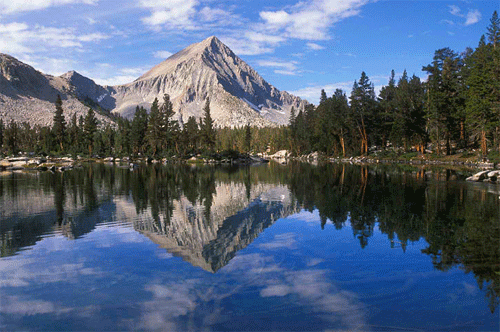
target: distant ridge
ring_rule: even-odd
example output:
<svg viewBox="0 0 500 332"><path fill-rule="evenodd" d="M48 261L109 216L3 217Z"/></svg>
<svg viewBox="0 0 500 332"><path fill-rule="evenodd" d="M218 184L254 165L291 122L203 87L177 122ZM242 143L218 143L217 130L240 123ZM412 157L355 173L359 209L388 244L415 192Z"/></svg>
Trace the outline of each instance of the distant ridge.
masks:
<svg viewBox="0 0 500 332"><path fill-rule="evenodd" d="M75 112L78 116L85 116L88 109L75 95L75 88L67 79L44 74L36 70L32 67L20 61L9 55L0 53L0 118L6 122L13 120L19 123L26 122L32 125L51 125L52 123L55 108L54 104L58 94L63 99L63 107L65 111L65 116L69 119ZM97 118L102 122L111 122L109 118L97 114Z"/></svg>

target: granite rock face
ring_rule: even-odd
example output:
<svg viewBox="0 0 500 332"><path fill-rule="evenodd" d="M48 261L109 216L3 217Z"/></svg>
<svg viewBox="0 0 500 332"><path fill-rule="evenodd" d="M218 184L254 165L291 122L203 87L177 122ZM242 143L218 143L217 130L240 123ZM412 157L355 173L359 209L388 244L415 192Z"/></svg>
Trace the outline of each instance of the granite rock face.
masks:
<svg viewBox="0 0 500 332"><path fill-rule="evenodd" d="M254 70L234 53L216 37L210 37L199 43L192 45L173 55L131 83L112 87L102 87L90 84L91 80L84 80L73 73L64 74L71 81L79 95L85 95L103 107L128 118L132 118L137 105L149 109L155 98L162 102L164 94L168 94L173 104L177 119L187 121L189 116L202 117L205 103L209 97L212 117L218 127L239 127L248 124L261 127L266 125L287 124L292 105L297 111L304 108L307 102L286 92L280 91L268 83Z"/></svg>
<svg viewBox="0 0 500 332"><path fill-rule="evenodd" d="M65 114L68 118L74 113L85 116L88 108L82 101L95 105L127 118L132 118L138 105L149 109L155 98L162 102L164 94L168 94L173 104L176 119L185 123L190 116L198 118L203 117L203 109L208 98L212 117L217 127L241 127L248 124L259 127L289 124L290 109L294 107L298 111L304 109L307 102L284 91L280 91L268 83L253 69L235 54L216 37L211 37L186 48L168 58L131 83L117 86L100 86L91 79L71 71L59 77L44 74L8 55L0 54L0 118L33 124L48 125L52 123L55 101L58 94L62 97ZM102 121L111 121L105 117Z"/></svg>
<svg viewBox="0 0 500 332"><path fill-rule="evenodd" d="M13 120L19 123L26 122L32 125L52 125L55 108L54 104L58 95L60 95L63 102L63 107L67 123L75 112L77 117L81 116L85 117L88 109L75 95L75 88L68 80L63 77L56 77L44 74L36 70L32 67L8 55L0 53L0 117L6 123ZM109 118L96 113L96 117L103 123L110 122Z"/></svg>

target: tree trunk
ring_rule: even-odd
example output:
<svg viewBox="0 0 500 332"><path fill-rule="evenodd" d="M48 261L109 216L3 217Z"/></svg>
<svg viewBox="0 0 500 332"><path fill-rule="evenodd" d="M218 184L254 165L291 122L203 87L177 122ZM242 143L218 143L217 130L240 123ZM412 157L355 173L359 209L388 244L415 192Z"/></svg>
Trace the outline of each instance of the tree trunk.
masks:
<svg viewBox="0 0 500 332"><path fill-rule="evenodd" d="M487 131L483 130L481 132L481 152L483 157L486 157L487 153L487 147L486 132Z"/></svg>
<svg viewBox="0 0 500 332"><path fill-rule="evenodd" d="M340 140L340 142L342 150L342 151L344 158L346 154L345 153L345 144L344 139L341 135Z"/></svg>
<svg viewBox="0 0 500 332"><path fill-rule="evenodd" d="M446 139L446 155L451 155L451 142L450 135L448 132Z"/></svg>
<svg viewBox="0 0 500 332"><path fill-rule="evenodd" d="M465 141L465 128L464 123L462 120L460 123L460 139L463 141Z"/></svg>
<svg viewBox="0 0 500 332"><path fill-rule="evenodd" d="M435 128L437 129L437 143L436 141L437 147L437 154L440 155L441 155L440 140L439 131L439 127Z"/></svg>

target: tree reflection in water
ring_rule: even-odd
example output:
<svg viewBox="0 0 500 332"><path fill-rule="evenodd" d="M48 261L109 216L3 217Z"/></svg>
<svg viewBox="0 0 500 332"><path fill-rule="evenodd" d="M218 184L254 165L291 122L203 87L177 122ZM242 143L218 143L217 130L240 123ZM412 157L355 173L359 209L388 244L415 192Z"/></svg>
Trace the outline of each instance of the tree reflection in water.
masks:
<svg viewBox="0 0 500 332"><path fill-rule="evenodd" d="M0 201L2 208L0 227L0 256L10 256L22 249L33 245L46 234L59 231L69 238L76 239L90 232L100 223L113 220L114 198L123 197L133 201L137 213L150 214L150 219L134 226L139 231L147 231L153 241L162 241L175 236L176 224L201 222L195 226L210 235L202 246L193 243L192 248L213 272L227 264L238 251L250 243L279 217L284 217L302 209L319 212L322 228L334 226L337 230L349 225L362 248L368 247L376 226L388 239L388 246L400 246L404 251L409 243L423 239L429 244L422 252L430 257L436 269L444 272L456 266L466 273L473 273L480 288L485 291L492 313L498 308L500 292L500 207L498 194L488 193L488 185L476 186L455 179L461 174L449 170L445 171L338 165L313 166L306 164L292 164L285 166L273 164L262 167L241 167L145 166L134 170L95 164L64 173L11 174L0 178ZM260 195L273 187L284 188L290 197L288 201L262 201ZM237 195L221 203L217 192L221 188L243 188ZM22 213L30 201L46 202L39 212ZM184 207L182 221L177 213L179 206ZM181 252L189 244L177 243Z"/></svg>

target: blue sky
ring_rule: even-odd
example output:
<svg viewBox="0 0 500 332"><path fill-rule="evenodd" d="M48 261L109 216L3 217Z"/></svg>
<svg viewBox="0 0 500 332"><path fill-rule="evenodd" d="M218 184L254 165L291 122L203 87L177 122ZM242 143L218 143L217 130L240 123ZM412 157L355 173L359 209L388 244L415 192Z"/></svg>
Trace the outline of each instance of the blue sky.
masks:
<svg viewBox="0 0 500 332"><path fill-rule="evenodd" d="M165 58L191 44L215 35L255 69L270 83L281 90L285 90L317 103L322 87L330 96L336 88L343 88L349 95L353 83L364 70L378 89L385 84L392 68L399 76L405 70L424 79L426 75L420 69L431 62L435 50L446 46L460 53L467 47L477 47L480 36L485 33L493 11L500 9L499 1L441 1L297 0L265 1L259 0L0 0L0 52L12 55L46 73L58 75L74 69L99 83L112 85L131 82Z"/></svg>

